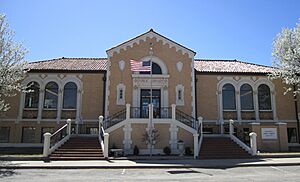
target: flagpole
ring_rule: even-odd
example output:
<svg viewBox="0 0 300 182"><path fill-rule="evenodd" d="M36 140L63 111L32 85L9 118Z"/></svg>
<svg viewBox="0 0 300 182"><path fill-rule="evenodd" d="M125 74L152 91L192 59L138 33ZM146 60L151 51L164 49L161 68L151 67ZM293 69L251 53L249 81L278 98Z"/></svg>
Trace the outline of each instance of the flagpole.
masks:
<svg viewBox="0 0 300 182"><path fill-rule="evenodd" d="M150 148L150 156L152 156L153 139L153 131L152 124L153 114L153 110L152 95L153 97L152 90L152 60L153 52L152 43L150 43L150 52L149 50L150 58L150 104L151 112L149 112L150 114L150 121L149 132Z"/></svg>

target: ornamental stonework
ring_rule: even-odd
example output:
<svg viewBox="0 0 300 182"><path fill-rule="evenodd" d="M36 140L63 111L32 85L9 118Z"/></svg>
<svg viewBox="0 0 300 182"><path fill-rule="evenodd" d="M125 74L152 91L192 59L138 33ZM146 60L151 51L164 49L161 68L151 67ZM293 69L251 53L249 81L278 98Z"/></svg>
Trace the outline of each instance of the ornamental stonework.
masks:
<svg viewBox="0 0 300 182"><path fill-rule="evenodd" d="M153 79L149 78L133 78L133 86L134 88L146 86L150 86L151 84L151 79L152 81L152 86L155 86L168 87L168 79L164 78L151 78Z"/></svg>

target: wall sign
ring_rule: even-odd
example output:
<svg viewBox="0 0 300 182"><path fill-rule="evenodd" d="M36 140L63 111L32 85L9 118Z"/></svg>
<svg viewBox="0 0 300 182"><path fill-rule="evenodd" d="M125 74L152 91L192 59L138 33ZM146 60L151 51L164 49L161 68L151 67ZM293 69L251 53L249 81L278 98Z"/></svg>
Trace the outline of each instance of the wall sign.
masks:
<svg viewBox="0 0 300 182"><path fill-rule="evenodd" d="M262 138L263 139L277 139L277 128L261 128Z"/></svg>

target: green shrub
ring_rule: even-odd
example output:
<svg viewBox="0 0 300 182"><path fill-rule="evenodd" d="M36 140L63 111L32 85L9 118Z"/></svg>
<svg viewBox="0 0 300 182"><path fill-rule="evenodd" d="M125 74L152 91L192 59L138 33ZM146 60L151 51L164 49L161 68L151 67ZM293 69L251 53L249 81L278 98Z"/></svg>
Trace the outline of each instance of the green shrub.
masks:
<svg viewBox="0 0 300 182"><path fill-rule="evenodd" d="M186 147L185 150L185 154L188 155L192 155L192 151L190 147Z"/></svg>
<svg viewBox="0 0 300 182"><path fill-rule="evenodd" d="M170 147L166 146L163 150L163 151L166 155L170 155L171 154L171 150Z"/></svg>
<svg viewBox="0 0 300 182"><path fill-rule="evenodd" d="M139 155L139 149L135 144L133 151L134 156L135 155Z"/></svg>

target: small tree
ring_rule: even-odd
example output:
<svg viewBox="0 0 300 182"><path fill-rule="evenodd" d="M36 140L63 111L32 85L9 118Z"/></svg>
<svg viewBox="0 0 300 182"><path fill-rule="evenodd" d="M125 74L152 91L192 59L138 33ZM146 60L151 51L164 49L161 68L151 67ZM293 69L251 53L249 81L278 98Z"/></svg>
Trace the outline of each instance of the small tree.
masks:
<svg viewBox="0 0 300 182"><path fill-rule="evenodd" d="M5 15L0 14L0 112L6 112L9 108L9 104L4 100L8 97L16 96L16 92L25 91L25 87L21 85L21 81L25 78L26 72L27 62L23 59L27 51L26 50L21 43L17 43L13 41L14 34L12 30L9 29L9 24L7 23Z"/></svg>
<svg viewBox="0 0 300 182"><path fill-rule="evenodd" d="M290 86L286 90L285 94L290 91L294 92L295 95L300 93L300 23L298 23L295 28L291 29L287 28L283 29L281 33L279 33L274 41L273 46L273 52L272 54L275 59L274 62L274 67L278 69L275 69L270 75L272 79L280 78L286 84Z"/></svg>

